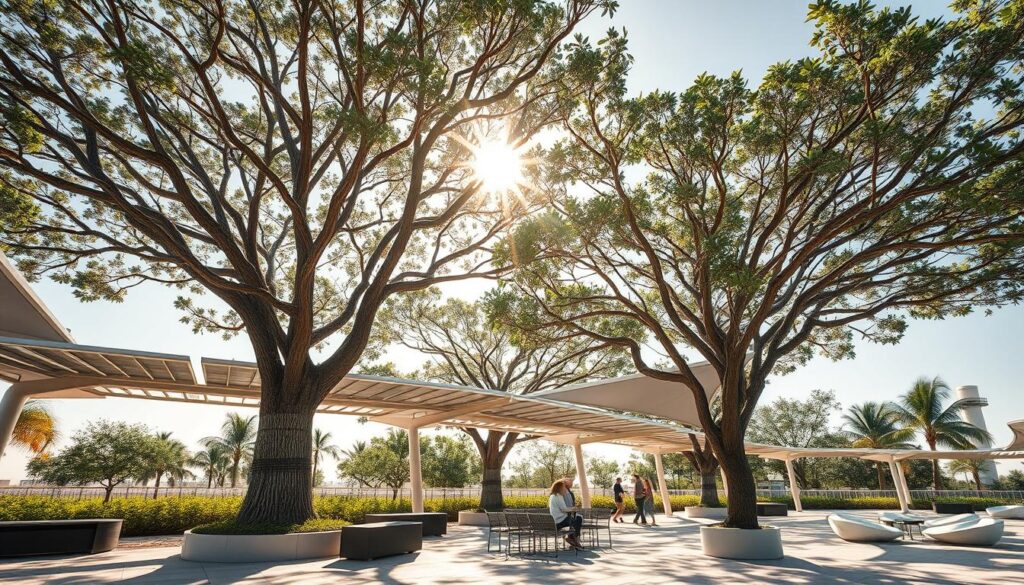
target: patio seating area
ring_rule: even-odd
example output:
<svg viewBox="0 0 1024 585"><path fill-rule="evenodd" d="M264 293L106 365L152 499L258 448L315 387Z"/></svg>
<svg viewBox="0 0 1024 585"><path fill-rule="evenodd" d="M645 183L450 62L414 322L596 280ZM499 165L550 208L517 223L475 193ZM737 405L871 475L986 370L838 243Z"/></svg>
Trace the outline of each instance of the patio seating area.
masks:
<svg viewBox="0 0 1024 585"><path fill-rule="evenodd" d="M123 548L99 555L11 560L0 562L0 583L36 584L45 583L215 583L438 583L447 582L528 583L629 583L642 574L644 584L679 583L865 583L993 584L1019 582L1024 565L1024 520L1006 520L1003 538L993 547L953 546L930 540L897 540L885 543L851 543L840 540L829 530L826 511L811 511L769 520L784 531L787 557L778 561L733 561L707 557L700 552L699 522L670 516L659 520L659 528L645 528L628 524L612 526L613 546L557 556L506 554L493 546L486 550L488 528L451 525L446 537L426 537L419 552L363 562L333 558L299 562L230 564L181 561L179 547ZM864 511L863 517L876 517L880 511ZM931 513L922 517L936 519Z"/></svg>

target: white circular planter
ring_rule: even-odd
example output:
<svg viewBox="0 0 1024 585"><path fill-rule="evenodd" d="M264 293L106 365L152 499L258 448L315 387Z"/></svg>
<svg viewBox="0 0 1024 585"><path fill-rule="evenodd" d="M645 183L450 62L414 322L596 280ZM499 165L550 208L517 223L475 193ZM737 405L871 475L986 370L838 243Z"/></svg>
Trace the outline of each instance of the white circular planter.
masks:
<svg viewBox="0 0 1024 585"><path fill-rule="evenodd" d="M488 520L486 512L460 511L458 515L458 524L465 526L488 526Z"/></svg>
<svg viewBox="0 0 1024 585"><path fill-rule="evenodd" d="M184 533L181 557L185 560L193 561L233 563L241 562L284 561L319 558L336 557L340 556L341 531L335 531L266 535L231 535L193 534L190 530Z"/></svg>
<svg viewBox="0 0 1024 585"><path fill-rule="evenodd" d="M780 529L773 527L763 526L759 529L746 529L728 528L717 526L702 526L700 532L703 551L705 555L721 558L744 560L772 560L784 558Z"/></svg>
<svg viewBox="0 0 1024 585"><path fill-rule="evenodd" d="M724 520L727 515L727 508L723 507L714 508L695 506L686 506L684 509L684 516L687 518L696 518L707 519Z"/></svg>

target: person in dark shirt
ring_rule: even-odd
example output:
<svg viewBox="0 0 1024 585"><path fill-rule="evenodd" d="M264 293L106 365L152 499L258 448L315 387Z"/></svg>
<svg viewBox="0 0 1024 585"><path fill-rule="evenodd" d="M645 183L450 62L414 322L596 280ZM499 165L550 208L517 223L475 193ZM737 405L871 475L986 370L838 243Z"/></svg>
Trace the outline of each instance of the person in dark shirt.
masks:
<svg viewBox="0 0 1024 585"><path fill-rule="evenodd" d="M621 523L624 522L621 517L624 511L624 495L625 491L621 484L621 478L616 478L615 483L613 487L614 501L616 508L616 510L612 517L612 521Z"/></svg>
<svg viewBox="0 0 1024 585"><path fill-rule="evenodd" d="M646 489L642 480L638 474L633 474L634 484L634 497L637 511L633 521L634 524L640 523L646 526L647 522L645 511L645 507Z"/></svg>

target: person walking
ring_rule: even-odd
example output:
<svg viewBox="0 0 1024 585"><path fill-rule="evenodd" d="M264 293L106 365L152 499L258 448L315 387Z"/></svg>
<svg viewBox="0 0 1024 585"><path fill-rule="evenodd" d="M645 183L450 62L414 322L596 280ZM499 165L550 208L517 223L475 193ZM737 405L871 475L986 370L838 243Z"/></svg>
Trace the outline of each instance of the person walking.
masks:
<svg viewBox="0 0 1024 585"><path fill-rule="evenodd" d="M621 517L623 515L625 503L624 502L624 495L625 491L621 484L621 478L616 477L613 488L614 502L616 510L612 517L612 521L620 523L624 522Z"/></svg>
<svg viewBox="0 0 1024 585"><path fill-rule="evenodd" d="M647 525L647 522L645 512L645 499L646 491L644 483L638 474L633 474L634 484L634 496L636 508L637 511L633 520L634 524L642 523L643 525Z"/></svg>
<svg viewBox="0 0 1024 585"><path fill-rule="evenodd" d="M644 503L645 511L650 518L651 526L657 526L655 518L654 494L652 482L647 478L643 478L643 481L645 489L645 496Z"/></svg>

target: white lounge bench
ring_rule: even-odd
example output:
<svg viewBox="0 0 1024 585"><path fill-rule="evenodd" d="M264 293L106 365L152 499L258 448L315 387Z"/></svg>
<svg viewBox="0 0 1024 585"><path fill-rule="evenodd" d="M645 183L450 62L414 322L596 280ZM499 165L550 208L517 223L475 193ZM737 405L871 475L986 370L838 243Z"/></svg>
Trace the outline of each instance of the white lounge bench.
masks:
<svg viewBox="0 0 1024 585"><path fill-rule="evenodd" d="M969 514L959 514L925 521L923 525L924 528L928 528L952 524L971 523L976 522L981 519L978 515L971 513Z"/></svg>
<svg viewBox="0 0 1024 585"><path fill-rule="evenodd" d="M987 508L986 511L990 517L1002 519L1024 519L1024 505L1007 505L1003 506L998 506Z"/></svg>
<svg viewBox="0 0 1024 585"><path fill-rule="evenodd" d="M902 530L884 525L856 515L841 513L835 513L828 516L827 520L834 533L843 540L854 542L882 542L895 540L904 536Z"/></svg>
<svg viewBox="0 0 1024 585"><path fill-rule="evenodd" d="M949 524L927 528L922 531L925 536L944 543L960 545L989 546L996 544L1002 538L1004 527L1003 521L990 518L980 518L976 521L966 521L961 523Z"/></svg>

